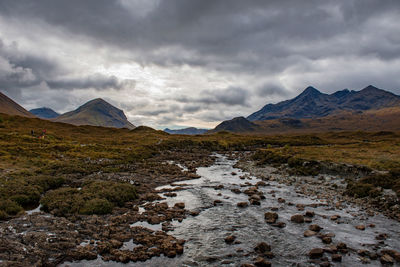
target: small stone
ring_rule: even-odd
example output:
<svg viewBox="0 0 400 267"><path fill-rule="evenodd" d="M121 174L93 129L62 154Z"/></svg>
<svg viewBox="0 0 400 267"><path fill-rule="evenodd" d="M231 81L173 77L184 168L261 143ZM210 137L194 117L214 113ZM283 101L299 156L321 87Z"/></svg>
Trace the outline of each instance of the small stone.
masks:
<svg viewBox="0 0 400 267"><path fill-rule="evenodd" d="M334 254L331 256L332 260L332 261L337 262L341 262L342 260L342 256L339 254Z"/></svg>
<svg viewBox="0 0 400 267"><path fill-rule="evenodd" d="M276 222L278 218L278 214L274 212L266 212L264 216L265 218L266 223L267 223L271 224Z"/></svg>
<svg viewBox="0 0 400 267"><path fill-rule="evenodd" d="M322 248L315 248L311 250L310 249L309 256L312 259L320 258L322 257L324 252Z"/></svg>
<svg viewBox="0 0 400 267"><path fill-rule="evenodd" d="M342 217L339 215L333 215L329 218L333 221L335 221L340 218Z"/></svg>
<svg viewBox="0 0 400 267"><path fill-rule="evenodd" d="M365 229L365 225L359 225L355 226L356 229L364 231Z"/></svg>
<svg viewBox="0 0 400 267"><path fill-rule="evenodd" d="M181 202L177 203L173 206L176 208L180 209L184 209L185 207L185 203Z"/></svg>
<svg viewBox="0 0 400 267"><path fill-rule="evenodd" d="M270 252L271 250L271 246L264 242L262 242L258 244L254 249L257 253L263 254L267 252Z"/></svg>
<svg viewBox="0 0 400 267"><path fill-rule="evenodd" d="M332 243L332 238L328 236L324 236L322 239L323 243L328 244Z"/></svg>
<svg viewBox="0 0 400 267"><path fill-rule="evenodd" d="M338 243L336 247L337 247L338 250L346 250L347 249L347 245L345 243L341 242L339 243Z"/></svg>
<svg viewBox="0 0 400 267"><path fill-rule="evenodd" d="M291 218L291 221L297 223L304 223L304 216L299 214L295 214L297 215L293 215Z"/></svg>
<svg viewBox="0 0 400 267"><path fill-rule="evenodd" d="M248 206L248 202L240 202L236 204L238 205L237 206L241 208L247 207Z"/></svg>
<svg viewBox="0 0 400 267"><path fill-rule="evenodd" d="M310 230L306 230L304 233L304 237L309 237L313 236L317 234L315 231Z"/></svg>
<svg viewBox="0 0 400 267"><path fill-rule="evenodd" d="M314 224L309 226L309 230L313 231L318 232L323 229L323 228L318 225Z"/></svg>
<svg viewBox="0 0 400 267"><path fill-rule="evenodd" d="M254 263L255 266L260 267L270 267L271 265L271 263L270 262L265 260L264 258L260 257L256 259Z"/></svg>
<svg viewBox="0 0 400 267"><path fill-rule="evenodd" d="M380 261L383 264L393 265L394 263L394 259L390 256L391 255L385 254L381 256Z"/></svg>
<svg viewBox="0 0 400 267"><path fill-rule="evenodd" d="M270 224L275 227L282 228L286 227L286 223L282 222L278 222L276 223Z"/></svg>
<svg viewBox="0 0 400 267"><path fill-rule="evenodd" d="M231 244L235 241L236 237L237 236L231 235L226 237L224 238L226 239L224 239L227 244Z"/></svg>
<svg viewBox="0 0 400 267"><path fill-rule="evenodd" d="M312 211L306 211L305 216L308 217L314 217L315 215L316 214Z"/></svg>
<svg viewBox="0 0 400 267"><path fill-rule="evenodd" d="M218 200L214 200L213 205L216 206L222 203L222 201L217 199Z"/></svg>

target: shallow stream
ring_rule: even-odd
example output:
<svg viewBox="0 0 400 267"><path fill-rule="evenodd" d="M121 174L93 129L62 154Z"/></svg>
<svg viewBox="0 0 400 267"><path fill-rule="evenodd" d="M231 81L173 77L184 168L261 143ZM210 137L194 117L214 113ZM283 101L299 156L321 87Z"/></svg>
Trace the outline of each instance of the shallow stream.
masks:
<svg viewBox="0 0 400 267"><path fill-rule="evenodd" d="M186 209L200 211L199 215L194 217L189 216L181 222L173 221L174 231L167 232L177 238L187 240L184 247L184 254L175 258L159 257L143 262L124 264L112 262L104 262L99 258L94 261L85 261L65 264L71 266L158 266L162 265L167 266L239 266L243 263L252 263L257 256L254 252L254 247L261 242L265 242L271 245L274 258L269 260L273 266L295 266L300 263L304 266L314 266L309 263L308 252L313 248L326 247L318 236L304 237L303 232L308 229L309 223L294 223L289 220L293 214L303 214L307 211L312 211L316 213L312 220L312 224L317 224L323 228L322 233L334 233L332 245L343 241L351 249L349 254L344 255L341 263L332 263L332 266L380 266L379 261L373 261L368 264L362 264L356 251L362 249L373 251L374 247L378 246L379 250L387 248L400 251L400 223L380 215L369 217L359 208L348 205L342 209L335 209L329 206L306 207L304 211L298 211L295 204L304 204L321 203L320 201L297 193L294 187L267 181L267 186L259 187L259 191L263 192L266 199L261 200L261 206L253 205L243 208L237 206L238 202L248 201L248 196L242 193L236 194L230 190L236 188L244 191L261 180L233 167L236 161L218 154L216 164L209 167L198 168L197 173L202 178L194 180L183 181L178 184L157 188L161 191L165 188L180 186L185 188L177 192L177 197L166 197L166 201L170 207L178 202L185 202ZM286 223L286 227L280 228L267 224L264 219L264 213L270 211L272 207L277 207L278 221ZM380 244L375 238L380 233L387 233L389 238ZM234 235L238 244L227 244L223 239L230 235ZM367 225L374 224L376 227L368 227L363 231L355 229L355 225ZM329 218L333 215L340 215L340 219L333 221ZM285 199L285 203L278 202L278 198ZM214 205L214 200L223 201ZM135 244L124 244L130 248ZM330 254L324 253L330 260Z"/></svg>

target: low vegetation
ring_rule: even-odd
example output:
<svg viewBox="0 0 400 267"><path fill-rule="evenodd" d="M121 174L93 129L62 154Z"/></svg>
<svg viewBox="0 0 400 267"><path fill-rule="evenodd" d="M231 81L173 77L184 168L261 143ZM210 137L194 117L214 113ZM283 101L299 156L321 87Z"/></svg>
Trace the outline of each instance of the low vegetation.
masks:
<svg viewBox="0 0 400 267"><path fill-rule="evenodd" d="M106 179L107 175L97 175L128 172L134 168L152 169L155 173L160 166L157 162L157 157L166 152L183 151L190 153L198 151L229 151L260 150L253 155L258 164L287 164L294 174L313 175L318 173L320 161L361 165L384 171L390 171L390 177L376 179L368 178L359 182L368 185L360 192L353 193L361 196L379 186L384 188L388 187L399 188L397 170L400 165L400 135L392 132L367 133L363 132L349 132L291 135L256 136L241 135L224 132L207 135L188 136L178 135L171 135L145 127L141 127L134 130L86 126L76 126L32 118L26 118L0 114L0 219L18 215L29 209L34 208L41 203L44 210L63 216L70 214L101 214L110 213L112 209L136 198L140 190L127 183ZM349 192L359 187L355 184L349 186ZM45 128L46 133L44 138L38 138Z"/></svg>

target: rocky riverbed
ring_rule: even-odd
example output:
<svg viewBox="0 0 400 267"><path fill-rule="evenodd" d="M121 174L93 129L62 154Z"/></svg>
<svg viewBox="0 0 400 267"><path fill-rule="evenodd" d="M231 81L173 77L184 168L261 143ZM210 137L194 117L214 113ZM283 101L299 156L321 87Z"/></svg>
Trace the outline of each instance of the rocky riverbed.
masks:
<svg viewBox="0 0 400 267"><path fill-rule="evenodd" d="M174 179L178 182L154 188L155 183L141 194L141 199L122 208L115 209L112 215L98 216L77 216L69 218L57 217L42 212L29 214L0 224L1 237L0 241L2 265L29 265L98 266L142 266L248 266L376 266L383 264L399 266L400 256L400 223L384 215L372 205L344 196L345 180L340 175L296 176L287 175L284 171L268 166L258 167L243 154L221 155L215 154L216 160L213 165L208 161L200 161L196 164L191 161L171 161L171 157L166 157L163 164L177 166L183 172ZM182 179L186 172L189 179ZM139 184L146 180L136 179ZM238 162L239 157L245 159Z"/></svg>

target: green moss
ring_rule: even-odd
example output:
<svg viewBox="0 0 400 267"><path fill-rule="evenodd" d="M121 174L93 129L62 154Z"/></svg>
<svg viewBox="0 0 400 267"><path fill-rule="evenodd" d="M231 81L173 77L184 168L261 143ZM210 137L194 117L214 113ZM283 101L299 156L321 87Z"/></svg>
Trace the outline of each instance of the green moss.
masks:
<svg viewBox="0 0 400 267"><path fill-rule="evenodd" d="M5 213L9 215L16 215L22 211L23 211L23 209L19 204L14 201L7 199L5 200L0 200L0 211L4 211L2 212Z"/></svg>
<svg viewBox="0 0 400 267"><path fill-rule="evenodd" d="M111 213L113 206L123 206L126 202L131 201L137 198L136 190L134 186L128 183L105 181L90 181L83 185L81 190L69 187L61 188L47 192L41 201L43 210L50 212L58 216L66 216L72 214L102 214Z"/></svg>
<svg viewBox="0 0 400 267"><path fill-rule="evenodd" d="M371 184L357 182L355 183L349 183L347 186L346 192L345 193L350 196L361 198L368 197L376 197L380 195L381 193L377 190L375 186Z"/></svg>
<svg viewBox="0 0 400 267"><path fill-rule="evenodd" d="M97 198L86 201L82 208L79 211L80 214L85 214L89 215L94 214L107 214L112 212L113 206L109 201L105 199L104 199Z"/></svg>

